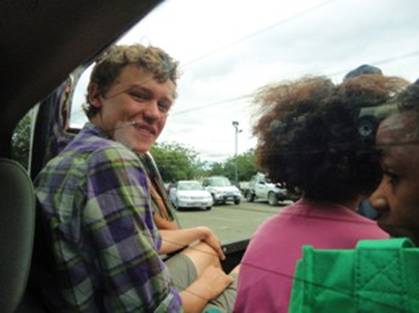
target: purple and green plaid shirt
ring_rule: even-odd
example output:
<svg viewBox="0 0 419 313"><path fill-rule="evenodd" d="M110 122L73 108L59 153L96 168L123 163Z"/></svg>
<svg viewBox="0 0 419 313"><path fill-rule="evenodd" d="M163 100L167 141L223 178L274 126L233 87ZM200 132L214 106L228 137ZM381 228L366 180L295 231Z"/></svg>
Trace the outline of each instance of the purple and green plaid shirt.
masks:
<svg viewBox="0 0 419 313"><path fill-rule="evenodd" d="M54 279L46 279L42 287L43 292L49 305L57 312L182 312L181 299L173 285L167 268L158 255L158 250L161 244L161 238L154 223L146 177L141 161L136 154L117 142L108 139L105 134L89 122L74 140L57 157L50 161L36 179L36 191L41 210L41 215L51 242L51 249L53 256L53 268L49 269Z"/></svg>

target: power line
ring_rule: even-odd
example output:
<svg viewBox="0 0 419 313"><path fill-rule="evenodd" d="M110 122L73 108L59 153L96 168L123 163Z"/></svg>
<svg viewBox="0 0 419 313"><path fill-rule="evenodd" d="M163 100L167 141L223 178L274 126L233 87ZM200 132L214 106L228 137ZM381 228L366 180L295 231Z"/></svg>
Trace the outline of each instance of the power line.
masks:
<svg viewBox="0 0 419 313"><path fill-rule="evenodd" d="M210 106L219 105L239 100L248 99L254 97L256 92L248 94L234 97L221 100L190 108L179 111L172 115L173 116L184 114L203 109ZM381 65L391 63L402 60L410 58L419 56L419 49L411 52L401 55L375 61L367 63L373 65ZM345 74L354 68L348 69L342 70L328 74L323 74L323 76L335 76ZM254 88L257 89L259 88Z"/></svg>
<svg viewBox="0 0 419 313"><path fill-rule="evenodd" d="M376 66L390 63L409 58L419 56L419 50L416 50L411 52L397 56L387 58L371 62L367 62L365 63L370 64ZM353 70L353 68L349 68L351 69L341 70L337 72L331 73L325 76L333 76L342 75L347 73L351 70Z"/></svg>
<svg viewBox="0 0 419 313"><path fill-rule="evenodd" d="M204 54L192 60L185 63L180 68L186 67L194 63L196 63L214 54L231 46L233 46L248 39L256 36L280 25L282 25L307 14L331 3L337 0L329 0L324 2L310 8L304 10L294 15L284 19L276 23L270 25L238 39L225 45L221 47L216 48L211 51ZM151 78L143 82L146 82L153 79ZM237 98L245 97L246 96L241 96ZM226 101L231 102L228 98Z"/></svg>
<svg viewBox="0 0 419 313"><path fill-rule="evenodd" d="M324 7L337 0L329 0L299 12L296 14L286 18L238 39L215 49L185 63L182 67L186 67L190 65L198 62L220 51L266 32L281 25L283 25L308 14ZM177 112L171 115L174 116L184 114L203 109L209 106L214 106L246 99L250 98L255 94L253 93L225 99L186 109ZM408 58L419 56L419 50L418 50L405 54L376 61L368 63L374 65L380 65L389 63ZM328 74L325 76L335 76L347 73L351 68Z"/></svg>
<svg viewBox="0 0 419 313"><path fill-rule="evenodd" d="M185 63L182 67L186 67L192 64L196 63L217 53L220 51L235 45L256 36L268 31L281 25L283 25L293 20L301 17L307 14L317 10L323 7L328 5L337 0L329 0L299 12L296 14L286 18L280 21L270 25L245 36L227 44L223 46L217 48Z"/></svg>
<svg viewBox="0 0 419 313"><path fill-rule="evenodd" d="M263 33L305 15L328 5L337 0L329 0L304 10L294 15L284 19L276 23L270 25L229 43L221 47L216 48L186 63L181 67L183 68L200 61L220 51ZM225 99L186 109L177 112L171 115L174 116L184 114L203 109L209 106L219 105L253 97L254 93L249 94ZM419 50L418 50L405 54L376 61L366 63L373 65L380 65L389 63L408 58L419 56ZM328 74L324 74L327 76L335 76L344 74L353 69L351 68Z"/></svg>
<svg viewBox="0 0 419 313"><path fill-rule="evenodd" d="M238 96L238 97L229 98L221 100L208 103L204 105L193 107L179 111L171 115L171 116L175 116L194 111L198 110L203 109L209 106L216 106L222 104L233 102L237 102L236 101L245 99L250 98L254 95L250 94L247 94L247 95Z"/></svg>

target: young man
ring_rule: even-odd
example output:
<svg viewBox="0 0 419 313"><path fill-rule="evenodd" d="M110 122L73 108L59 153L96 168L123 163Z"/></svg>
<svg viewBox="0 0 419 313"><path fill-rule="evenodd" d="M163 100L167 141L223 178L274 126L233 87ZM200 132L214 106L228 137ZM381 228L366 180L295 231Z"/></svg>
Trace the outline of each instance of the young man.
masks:
<svg viewBox="0 0 419 313"><path fill-rule="evenodd" d="M50 263L44 279L39 283L48 305L53 312L181 312L201 312L209 301L220 295L232 283L232 277L221 271L219 259L224 257L219 241L207 227L177 230L158 230L154 221L151 200L151 185L138 154L146 153L164 128L167 117L176 95L177 63L161 49L139 45L113 47L98 60L92 72L88 88L86 113L90 121L59 155L48 163L36 180L37 197L41 207L42 224L49 244ZM158 253L166 254L187 246L195 241L199 242L173 257L165 264ZM229 308L234 300L234 291L231 296L222 295L217 304Z"/></svg>
<svg viewBox="0 0 419 313"><path fill-rule="evenodd" d="M377 146L383 151L382 160L383 178L378 188L371 197L373 206L379 211L380 215L378 219L379 226L395 237L405 236L413 240L417 246L419 243L419 79L415 83L410 85L398 98L399 112L385 119L380 125L377 134Z"/></svg>

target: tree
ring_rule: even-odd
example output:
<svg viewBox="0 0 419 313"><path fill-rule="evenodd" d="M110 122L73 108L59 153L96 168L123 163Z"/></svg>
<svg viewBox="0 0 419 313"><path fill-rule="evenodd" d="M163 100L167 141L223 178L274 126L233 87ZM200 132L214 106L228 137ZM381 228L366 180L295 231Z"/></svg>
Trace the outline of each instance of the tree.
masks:
<svg viewBox="0 0 419 313"><path fill-rule="evenodd" d="M203 173L203 163L199 160L198 155L195 151L178 143L163 143L161 144L155 144L150 151L159 169L164 181L173 181L189 179L193 179L199 176Z"/></svg>
<svg viewBox="0 0 419 313"><path fill-rule="evenodd" d="M220 175L228 177L231 181L235 181L235 169L237 165L238 179L240 181L248 181L251 177L257 173L257 169L255 163L253 150L250 150L235 157L231 157L222 163L218 162L212 164L207 172L207 176L216 175Z"/></svg>
<svg viewBox="0 0 419 313"><path fill-rule="evenodd" d="M212 163L209 168L206 172L206 176L225 176L224 164L220 162L214 162L216 163Z"/></svg>
<svg viewBox="0 0 419 313"><path fill-rule="evenodd" d="M29 157L30 141L31 134L32 116L31 111L21 119L16 127L12 136L12 158L18 161L23 167L28 168Z"/></svg>
<svg viewBox="0 0 419 313"><path fill-rule="evenodd" d="M248 181L251 177L257 173L257 169L255 164L254 155L254 150L250 150L246 152L235 157L232 157L226 160L224 167L225 175L234 181L235 177L235 171L237 165L238 179L240 181Z"/></svg>

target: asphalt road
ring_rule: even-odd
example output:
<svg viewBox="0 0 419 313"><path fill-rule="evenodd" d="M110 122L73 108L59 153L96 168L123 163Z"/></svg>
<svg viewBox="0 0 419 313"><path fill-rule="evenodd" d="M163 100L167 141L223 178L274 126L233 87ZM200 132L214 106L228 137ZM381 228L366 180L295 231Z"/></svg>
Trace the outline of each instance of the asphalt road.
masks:
<svg viewBox="0 0 419 313"><path fill-rule="evenodd" d="M180 223L182 227L189 227L205 225L211 228L218 236L223 243L227 243L243 239L250 238L259 225L268 218L277 212L283 207L291 202L284 202L277 206L270 206L266 203L262 202L249 203L245 201L238 205L230 204L213 206L210 211L205 211L198 209L177 212Z"/></svg>

